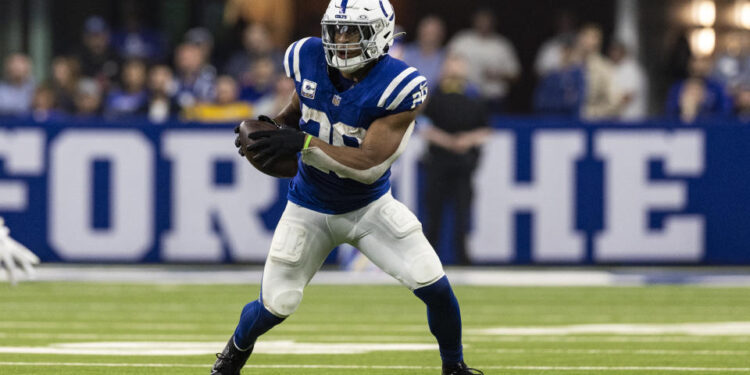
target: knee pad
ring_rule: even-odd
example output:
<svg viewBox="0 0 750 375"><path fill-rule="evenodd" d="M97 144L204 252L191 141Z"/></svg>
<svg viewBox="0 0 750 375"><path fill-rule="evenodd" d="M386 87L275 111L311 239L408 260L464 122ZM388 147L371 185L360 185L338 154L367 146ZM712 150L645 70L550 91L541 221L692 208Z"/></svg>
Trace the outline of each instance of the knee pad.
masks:
<svg viewBox="0 0 750 375"><path fill-rule="evenodd" d="M445 275L439 259L431 249L430 252L427 252L415 258L412 262L410 268L410 272L412 277L417 284L417 288L429 285L435 282Z"/></svg>
<svg viewBox="0 0 750 375"><path fill-rule="evenodd" d="M266 293L264 290L263 297L263 303L267 310L279 317L285 318L293 314L297 309L302 301L303 293L301 290L286 290L275 293Z"/></svg>

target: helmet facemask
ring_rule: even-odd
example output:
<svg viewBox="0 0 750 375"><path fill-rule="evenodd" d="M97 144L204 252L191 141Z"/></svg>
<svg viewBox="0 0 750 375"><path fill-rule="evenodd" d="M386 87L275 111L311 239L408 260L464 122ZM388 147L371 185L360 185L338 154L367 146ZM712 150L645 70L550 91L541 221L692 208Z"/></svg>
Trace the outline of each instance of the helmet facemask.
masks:
<svg viewBox="0 0 750 375"><path fill-rule="evenodd" d="M380 20L369 22L361 22L337 20L323 20L322 25L322 39L328 65L346 73L352 73L384 54L387 51L379 51L376 39L385 28L384 22ZM345 34L346 43L337 43L335 36Z"/></svg>

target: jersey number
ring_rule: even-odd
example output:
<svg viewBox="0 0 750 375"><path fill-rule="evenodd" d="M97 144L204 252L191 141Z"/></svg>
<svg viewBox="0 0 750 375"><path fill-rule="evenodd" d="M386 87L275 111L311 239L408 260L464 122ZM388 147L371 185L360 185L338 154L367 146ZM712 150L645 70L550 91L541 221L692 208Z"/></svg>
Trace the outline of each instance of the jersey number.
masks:
<svg viewBox="0 0 750 375"><path fill-rule="evenodd" d="M340 122L331 125L330 121L325 113L308 107L303 105L303 120L309 125L316 122L319 125L318 138L334 146L346 146L358 148L362 143L366 134L366 130L362 128L353 127Z"/></svg>
<svg viewBox="0 0 750 375"><path fill-rule="evenodd" d="M412 97L412 105L411 109L415 108L419 105L423 103L426 99L428 95L428 90L427 83L422 83L420 87L420 90L414 93Z"/></svg>

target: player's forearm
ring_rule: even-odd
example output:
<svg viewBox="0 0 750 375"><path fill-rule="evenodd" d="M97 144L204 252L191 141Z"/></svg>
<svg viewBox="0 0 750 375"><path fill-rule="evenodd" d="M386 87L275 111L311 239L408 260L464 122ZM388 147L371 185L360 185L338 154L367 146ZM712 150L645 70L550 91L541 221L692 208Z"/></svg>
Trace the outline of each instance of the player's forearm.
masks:
<svg viewBox="0 0 750 375"><path fill-rule="evenodd" d="M339 147L330 145L316 138L312 138L309 148L317 148L336 161L346 167L358 170L367 170L385 161L389 155L379 155L371 150L363 148L357 148L342 146Z"/></svg>
<svg viewBox="0 0 750 375"><path fill-rule="evenodd" d="M355 148L343 146L339 147L330 145L317 139L313 139L307 149L302 151L302 161L307 164L325 172L335 172L338 176L351 179L368 185L373 183L385 174L393 163L404 151L413 130L413 123L401 134L400 143L391 145L387 147L369 147L366 142L361 148Z"/></svg>

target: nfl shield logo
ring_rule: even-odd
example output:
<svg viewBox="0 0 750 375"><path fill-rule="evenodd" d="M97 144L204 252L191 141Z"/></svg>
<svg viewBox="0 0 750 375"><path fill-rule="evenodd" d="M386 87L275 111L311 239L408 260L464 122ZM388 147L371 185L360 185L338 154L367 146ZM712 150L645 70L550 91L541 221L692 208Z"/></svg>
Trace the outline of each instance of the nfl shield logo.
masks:
<svg viewBox="0 0 750 375"><path fill-rule="evenodd" d="M339 106L341 101L341 97L338 95L334 95L333 98L332 102L335 106Z"/></svg>

